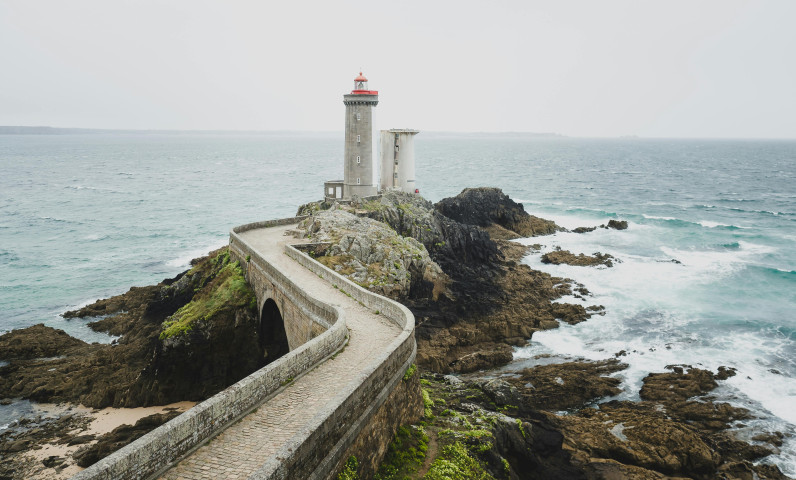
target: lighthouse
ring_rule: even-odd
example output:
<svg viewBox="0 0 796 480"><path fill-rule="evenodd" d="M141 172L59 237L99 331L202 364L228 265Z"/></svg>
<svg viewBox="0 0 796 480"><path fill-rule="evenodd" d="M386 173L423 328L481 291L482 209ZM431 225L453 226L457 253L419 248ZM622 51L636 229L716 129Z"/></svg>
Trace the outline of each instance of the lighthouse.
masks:
<svg viewBox="0 0 796 480"><path fill-rule="evenodd" d="M373 182L372 131L373 127L372 110L378 103L378 91L368 89L368 80L361 72L354 80L354 88L350 94L344 95L345 113L345 125L344 176L342 194L344 200L350 200L355 196L362 198L376 195L377 189Z"/></svg>

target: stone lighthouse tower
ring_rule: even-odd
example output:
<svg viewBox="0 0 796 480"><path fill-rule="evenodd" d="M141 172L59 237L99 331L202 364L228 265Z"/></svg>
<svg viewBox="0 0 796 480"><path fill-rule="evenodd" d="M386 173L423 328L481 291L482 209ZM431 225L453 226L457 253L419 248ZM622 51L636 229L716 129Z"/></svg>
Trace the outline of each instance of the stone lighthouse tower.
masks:
<svg viewBox="0 0 796 480"><path fill-rule="evenodd" d="M364 197L376 195L377 189L373 182L372 133L373 126L372 117L372 110L378 103L378 91L368 89L367 79L361 72L354 80L354 88L350 94L344 95L345 113L345 143L343 199L350 200L353 196Z"/></svg>

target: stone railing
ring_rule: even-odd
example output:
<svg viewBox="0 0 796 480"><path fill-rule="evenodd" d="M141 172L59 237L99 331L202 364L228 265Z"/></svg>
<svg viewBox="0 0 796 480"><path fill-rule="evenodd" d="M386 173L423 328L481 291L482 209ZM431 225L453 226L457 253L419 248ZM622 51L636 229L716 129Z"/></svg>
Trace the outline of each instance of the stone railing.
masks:
<svg viewBox="0 0 796 480"><path fill-rule="evenodd" d="M293 259L366 307L383 316L400 328L400 332L387 348L363 365L360 374L361 382L350 390L339 392L337 396L328 402L326 408L314 416L305 429L288 441L276 455L252 475L249 479L291 479L295 478L314 479L333 478L333 470L361 430L384 402L416 357L416 345L414 337L414 316L407 308L399 303L369 291L321 264L292 246L286 246L286 253Z"/></svg>
<svg viewBox="0 0 796 480"><path fill-rule="evenodd" d="M260 303L266 299L260 296L267 293L268 288L267 284L273 285L297 310L303 318L315 324L322 330L327 330L333 324L335 319L328 316L326 305L312 297L298 287L286 276L262 257L257 251L240 238L239 234L249 230L294 224L305 217L292 218L252 223L237 227L231 231L230 236L229 248L231 257L239 262L245 271L246 279L257 295ZM293 327L301 328L296 324L302 323L299 318L291 317L282 312L286 329L289 330ZM307 334L300 339L295 339L295 344L291 342L291 347L301 344L307 339Z"/></svg>
<svg viewBox="0 0 796 480"><path fill-rule="evenodd" d="M72 477L75 480L93 479L100 480L118 480L146 478L157 474L207 439L222 431L229 425L250 412L295 379L342 348L346 341L347 329L343 312L336 307L325 304L309 296L256 252L251 252L252 257L279 281L281 287L291 291L292 297L306 303L301 307L312 311L332 326L325 332L210 398ZM298 218L244 225L232 231L231 236L241 243L236 231L295 223Z"/></svg>

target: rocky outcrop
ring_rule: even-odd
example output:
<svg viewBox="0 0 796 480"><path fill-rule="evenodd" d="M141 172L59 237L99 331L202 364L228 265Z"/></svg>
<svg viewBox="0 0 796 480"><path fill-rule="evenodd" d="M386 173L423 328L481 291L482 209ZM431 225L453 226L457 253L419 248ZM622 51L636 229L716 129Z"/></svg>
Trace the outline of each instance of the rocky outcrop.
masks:
<svg viewBox="0 0 796 480"><path fill-rule="evenodd" d="M554 222L527 214L522 205L513 201L498 188L467 188L455 197L443 199L434 207L441 213L451 219L460 223L487 228L496 225L509 232L509 237L513 232L513 238L522 237L528 237L551 234L561 230Z"/></svg>
<svg viewBox="0 0 796 480"><path fill-rule="evenodd" d="M417 195L398 192L387 192L378 200L366 203L362 208L368 217L388 225L402 236L414 238L424 245L435 261L448 267L451 263L482 263L496 261L500 256L497 245L491 239L487 232L476 226L456 221L446 216L436 209L432 203Z"/></svg>
<svg viewBox="0 0 796 480"><path fill-rule="evenodd" d="M628 228L628 222L624 220L618 220L610 219L607 225L603 223L597 227L578 227L571 230L574 233L586 233L595 231L598 228L609 229L624 230Z"/></svg>
<svg viewBox="0 0 796 480"><path fill-rule="evenodd" d="M575 323L590 317L594 313L579 305L555 304L550 301L572 292L569 281L552 277L516 262L528 251L524 246L503 239L559 231L554 223L528 215L520 204L514 202L496 188L467 189L456 197L443 200L435 206L418 195L389 191L377 200L351 206L338 206L324 212L321 204L301 206L302 212L313 214L302 227L306 236L323 244L315 249L317 259L378 293L387 293L408 306L417 319L418 363L425 368L440 372L470 372L505 364L512 359L511 345L523 345L535 331L558 327L558 320ZM387 276L387 288L369 276L379 264L382 273L403 262L399 257L384 263L393 242L397 245L407 241L412 249L421 245L445 276L444 289L434 278L440 278L436 271L406 269L410 276L408 289L397 280L400 275ZM372 219L377 223L354 220L357 216ZM323 223L337 224L343 227L326 228ZM385 226L398 237L380 231ZM422 254L418 258L424 266L428 262ZM377 240L373 241L362 238L371 235ZM374 248L374 243L388 245Z"/></svg>
<svg viewBox="0 0 796 480"><path fill-rule="evenodd" d="M607 227L610 228L618 230L624 230L628 228L628 222L623 220L614 220L612 219L608 221Z"/></svg>
<svg viewBox="0 0 796 480"><path fill-rule="evenodd" d="M88 346L85 342L70 336L66 332L49 327L42 324L38 324L27 328L12 331L0 336L0 360L20 360L41 359L60 356L69 354L77 349L82 349Z"/></svg>
<svg viewBox="0 0 796 480"><path fill-rule="evenodd" d="M607 376L613 373L623 370L628 366L613 359L596 362L572 362L544 365L522 370L517 377L510 377L506 379L520 391L523 404L533 409L556 411L580 408L602 398L619 394L621 390L617 386L622 382L618 378Z"/></svg>
<svg viewBox="0 0 796 480"><path fill-rule="evenodd" d="M566 264L576 266L585 266L604 265L607 267L612 267L614 261L618 261L612 255L595 252L591 257L582 253L576 255L567 250L561 250L559 249L543 254L541 258L542 263L559 265L560 264Z"/></svg>
<svg viewBox="0 0 796 480"><path fill-rule="evenodd" d="M69 337L63 331L37 326L11 332L0 337L0 344L12 345L9 365L0 367L0 398L25 398L41 402L71 402L93 407L131 407L166 404L184 400L203 400L263 365L265 361L257 343L256 310L241 275L234 271L225 247L197 261L191 270L154 286L132 288L125 294L98 301L77 311L65 313L67 318L100 316L88 326L120 337L110 344L88 344ZM206 309L209 300L220 304L218 308ZM194 312L198 321L192 322L186 312Z"/></svg>
<svg viewBox="0 0 796 480"><path fill-rule="evenodd" d="M394 299L408 298L412 291L415 296L430 295L434 300L445 292L448 278L431 258L424 245L414 238L399 235L384 223L368 218L359 217L340 208L318 212L299 225L305 236L320 244L311 250L316 259L328 267L351 278L355 282L370 290Z"/></svg>

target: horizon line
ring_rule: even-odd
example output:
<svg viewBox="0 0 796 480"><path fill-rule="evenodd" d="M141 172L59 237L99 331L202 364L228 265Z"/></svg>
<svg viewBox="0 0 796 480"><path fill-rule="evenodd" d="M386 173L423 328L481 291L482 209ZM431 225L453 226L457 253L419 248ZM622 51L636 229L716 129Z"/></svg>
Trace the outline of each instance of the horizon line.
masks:
<svg viewBox="0 0 796 480"><path fill-rule="evenodd" d="M56 127L41 125L0 125L0 135L57 135L80 134L111 134L115 133L128 134L213 134L220 135L243 134L269 134L302 133L343 134L336 130L293 130L287 129L281 130L235 129L150 129L116 128L70 127ZM667 139L700 140L796 140L796 137L758 137L682 136L644 136L633 134L606 136L570 135L554 132L510 131L420 130L420 133L443 134L512 135L523 135L550 138L591 139L616 139L663 140Z"/></svg>

